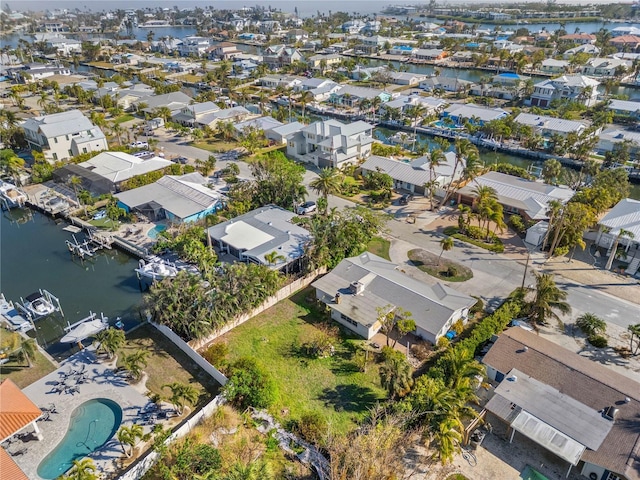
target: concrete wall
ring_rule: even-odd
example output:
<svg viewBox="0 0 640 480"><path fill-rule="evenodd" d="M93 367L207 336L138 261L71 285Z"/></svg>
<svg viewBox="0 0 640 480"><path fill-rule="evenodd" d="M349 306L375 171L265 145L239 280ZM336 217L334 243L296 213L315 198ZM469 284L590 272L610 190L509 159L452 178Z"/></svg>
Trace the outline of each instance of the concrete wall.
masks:
<svg viewBox="0 0 640 480"><path fill-rule="evenodd" d="M313 272L290 283L285 286L252 311L237 317L228 323L223 327L204 338L190 341L188 345L195 350L199 350L215 340L215 339L231 330L237 326L242 324L284 299L288 297L297 291L307 286L315 280L317 276L326 273L326 267L321 267Z"/></svg>

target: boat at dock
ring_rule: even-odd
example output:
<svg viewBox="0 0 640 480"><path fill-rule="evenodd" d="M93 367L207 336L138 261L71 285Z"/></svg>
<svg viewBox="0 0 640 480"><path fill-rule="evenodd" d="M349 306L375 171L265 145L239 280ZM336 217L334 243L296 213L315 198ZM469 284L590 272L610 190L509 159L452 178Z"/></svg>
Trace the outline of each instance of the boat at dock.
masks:
<svg viewBox="0 0 640 480"><path fill-rule="evenodd" d="M66 334L60 339L60 343L80 343L85 339L94 336L101 331L109 328L108 316L106 317L101 313L99 317L91 311L87 317L75 323L64 328Z"/></svg>
<svg viewBox="0 0 640 480"><path fill-rule="evenodd" d="M28 199L27 194L13 184L0 180L0 202L3 209L19 208L24 206Z"/></svg>
<svg viewBox="0 0 640 480"><path fill-rule="evenodd" d="M179 270L177 266L170 262L158 258L154 258L148 261L142 260L139 261L139 267L134 270L136 272L139 279L144 279L152 282L162 280L169 277L175 277L178 273Z"/></svg>
<svg viewBox="0 0 640 480"><path fill-rule="evenodd" d="M16 307L27 315L32 321L45 317L59 311L59 312L63 313L58 298L54 296L46 290L41 289L25 297L25 299L21 299L21 304Z"/></svg>
<svg viewBox="0 0 640 480"><path fill-rule="evenodd" d="M6 300L5 296L0 293L0 319L6 323L10 330L22 332L26 332L34 328L33 324L20 314L11 301Z"/></svg>

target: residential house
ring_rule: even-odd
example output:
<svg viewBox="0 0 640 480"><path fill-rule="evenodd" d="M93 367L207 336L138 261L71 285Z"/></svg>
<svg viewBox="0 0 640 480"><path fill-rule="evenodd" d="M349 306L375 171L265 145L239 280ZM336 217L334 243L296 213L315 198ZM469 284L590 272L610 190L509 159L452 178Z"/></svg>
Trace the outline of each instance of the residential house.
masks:
<svg viewBox="0 0 640 480"><path fill-rule="evenodd" d="M146 113L153 114L159 107L166 107L170 110L172 115L178 112L193 102L193 99L185 93L179 91L165 94L142 97L133 103L134 107L140 104L144 104L147 106L142 110Z"/></svg>
<svg viewBox="0 0 640 480"><path fill-rule="evenodd" d="M297 263L305 253L305 246L309 243L311 236L310 232L292 222L297 214L274 205L269 205L254 210L209 228L207 232L213 244L219 252L220 256L227 254L240 261L266 265L273 269L282 270L297 269ZM274 263L270 263L265 256L275 253L279 256Z"/></svg>
<svg viewBox="0 0 640 480"><path fill-rule="evenodd" d="M8 439L17 433L29 429L28 435L34 437L38 440L44 439L36 422L42 415L40 408L29 399L11 379L4 379L0 384L0 442L4 443ZM28 480L28 478L3 447L0 447L0 477L4 480Z"/></svg>
<svg viewBox="0 0 640 480"><path fill-rule="evenodd" d="M315 281L312 285L316 290L316 297L330 309L332 319L366 339L370 339L381 329L380 315L389 313L399 308L411 313L416 325L414 334L434 344L458 321L466 323L470 308L475 304L476 300L440 283L431 286L419 281L400 271L398 266L367 251L359 256L344 259L330 272Z"/></svg>
<svg viewBox="0 0 640 480"><path fill-rule="evenodd" d="M263 133L268 130L279 127L284 125L283 123L269 116L262 116L264 117L259 117L240 122L241 123L234 123L234 127L235 133L236 138L240 138L247 130L257 130L263 132Z"/></svg>
<svg viewBox="0 0 640 480"><path fill-rule="evenodd" d="M382 90L365 87L360 87L348 85L342 85L341 88L330 94L329 102L338 105L342 105L348 107L355 107L364 100L372 100L375 98L379 98L384 103L392 98L391 94Z"/></svg>
<svg viewBox="0 0 640 480"><path fill-rule="evenodd" d="M424 115L427 116L441 113L448 103L448 102L442 99L434 97L425 97L418 95L401 95L379 106L381 116L387 109L398 109L402 114L406 115L408 109L415 105L419 105L424 107L425 111ZM419 123L422 119L418 119Z"/></svg>
<svg viewBox="0 0 640 480"><path fill-rule="evenodd" d="M363 21L356 19L343 23L341 27L343 32L350 34L357 34L364 29L365 25Z"/></svg>
<svg viewBox="0 0 640 480"><path fill-rule="evenodd" d="M581 73L584 75L588 75L598 77L614 77L627 70L632 67L632 62L616 58L590 58L586 64L581 67Z"/></svg>
<svg viewBox="0 0 640 480"><path fill-rule="evenodd" d="M289 139L301 130L306 126L298 121L293 122L270 128L264 130L265 137L276 144L286 145Z"/></svg>
<svg viewBox="0 0 640 480"><path fill-rule="evenodd" d="M484 97L491 97L509 100L517 98L524 89L530 77L508 72L492 76L492 83L480 83L472 85L469 91L472 95Z"/></svg>
<svg viewBox="0 0 640 480"><path fill-rule="evenodd" d="M57 38L49 39L46 43L47 49L55 49L56 55L65 56L70 56L74 53L82 53L82 45L80 41L74 39L62 37L63 38Z"/></svg>
<svg viewBox="0 0 640 480"><path fill-rule="evenodd" d="M567 187L547 185L541 182L528 180L518 177L497 172L490 172L475 178L473 183L468 184L457 191L457 202L472 205L476 196L475 192L476 188L485 186L495 189L498 201L503 207L505 214L517 214L527 221L548 219L547 213L549 201L556 200L566 204L575 192Z"/></svg>
<svg viewBox="0 0 640 480"><path fill-rule="evenodd" d="M548 452L567 462L566 476L574 468L585 478L604 480L640 480L640 461L637 448L640 443L640 431L637 427L640 414L640 384L633 379L563 347L521 327L512 327L500 335L483 358L489 379L499 382L485 408L489 414L486 419L495 426L507 427L510 442L516 442L522 436L539 445Z"/></svg>
<svg viewBox="0 0 640 480"><path fill-rule="evenodd" d="M623 25L614 28L610 30L612 37L616 37L628 35L640 36L640 28L633 26L629 26Z"/></svg>
<svg viewBox="0 0 640 480"><path fill-rule="evenodd" d="M362 121L344 124L336 120L328 120L315 122L309 125L289 138L287 146L287 154L305 162L312 163L321 168L337 168L343 165L355 163L370 156L373 142L372 132L374 126Z"/></svg>
<svg viewBox="0 0 640 480"><path fill-rule="evenodd" d="M639 131L613 126L615 127L608 128L599 133L598 138L598 142L595 148L596 152L602 155L613 150L616 144L626 142L629 146L631 158L640 158L640 133Z"/></svg>
<svg viewBox="0 0 640 480"><path fill-rule="evenodd" d="M473 104L462 104L456 103L448 106L442 113L442 118L450 118L457 126L463 126L467 121L475 125L481 126L489 122L507 117L509 113L504 110L499 108L494 108L484 107Z"/></svg>
<svg viewBox="0 0 640 480"><path fill-rule="evenodd" d="M100 151L108 149L107 140L103 132L78 110L70 110L70 111L43 116L29 118L22 123L26 141L31 149L42 151L46 159L51 162L55 162L73 157L83 153Z"/></svg>
<svg viewBox="0 0 640 480"><path fill-rule="evenodd" d="M341 63L343 57L339 54L334 53L332 54L319 54L311 56L307 59L307 63L312 70L332 70L333 68Z"/></svg>
<svg viewBox="0 0 640 480"><path fill-rule="evenodd" d="M273 32L277 32L281 30L281 25L279 21L271 20L264 21L260 21L258 26L261 33L265 34L269 34Z"/></svg>
<svg viewBox="0 0 640 480"><path fill-rule="evenodd" d="M541 64L540 69L543 72L554 75L559 74L563 74L567 72L570 68L570 63L565 60L556 60L552 58L549 58L544 60Z"/></svg>
<svg viewBox="0 0 640 480"><path fill-rule="evenodd" d="M50 63L49 64L37 63L30 63L21 67L8 69L8 73L19 83L33 83L57 75L61 75L66 76L71 75L71 70L67 67L63 65Z"/></svg>
<svg viewBox="0 0 640 480"><path fill-rule="evenodd" d="M295 88L303 84L304 77L300 77L291 75L268 75L259 79L260 85L267 88L274 89L281 87L287 89L291 88Z"/></svg>
<svg viewBox="0 0 640 480"><path fill-rule="evenodd" d="M207 126L214 129L219 121L236 123L242 122L254 115L244 107L238 106L229 108L223 109L200 115L196 119L196 124L200 126Z"/></svg>
<svg viewBox="0 0 640 480"><path fill-rule="evenodd" d="M438 61L447 58L448 52L442 49L426 49L418 48L413 50L412 57L418 60L431 61Z"/></svg>
<svg viewBox="0 0 640 480"><path fill-rule="evenodd" d="M305 40L309 38L309 33L302 29L293 29L288 31L286 35L286 39L287 43L293 44Z"/></svg>
<svg viewBox="0 0 640 480"><path fill-rule="evenodd" d="M544 108L549 107L553 100L567 100L579 102L587 106L593 106L597 101L598 94L597 87L601 84L597 80L578 74L574 75L564 75L560 77L551 79L547 79L534 85L534 91L531 97L530 102L532 106L538 106Z"/></svg>
<svg viewBox="0 0 640 480"><path fill-rule="evenodd" d="M155 157L145 160L130 154L123 152L115 152L107 151L77 165L91 173L86 177L90 179L93 175L97 175L109 181L111 193L120 191L125 182L136 176L164 169L172 165L172 162L159 157Z"/></svg>
<svg viewBox="0 0 640 480"><path fill-rule="evenodd" d="M179 111L172 115L172 120L185 126L193 127L202 116L212 113L220 111L220 107L212 101L208 101L206 102L196 103L182 107Z"/></svg>
<svg viewBox="0 0 640 480"><path fill-rule="evenodd" d="M330 86L335 86L340 85L335 82L329 79L324 78L320 78L310 77L302 80L300 84L296 86L296 90L305 91L311 91L316 89L325 87Z"/></svg>
<svg viewBox="0 0 640 480"><path fill-rule="evenodd" d="M610 99L606 107L606 108L611 111L616 115L623 116L628 116L640 121L640 102L636 101L628 101L626 100Z"/></svg>
<svg viewBox="0 0 640 480"><path fill-rule="evenodd" d="M389 71L389 76L392 81L395 85L407 85L416 86L422 81L428 77L423 74L414 73L408 72L401 72Z"/></svg>
<svg viewBox="0 0 640 480"><path fill-rule="evenodd" d="M446 92L460 92L468 90L473 83L469 81L460 79L453 77L435 76L433 77L428 77L419 83L419 88L427 91L442 90Z"/></svg>
<svg viewBox="0 0 640 480"><path fill-rule="evenodd" d="M230 60L242 54L243 52L237 48L236 44L228 42L222 42L213 46L213 47L210 51L210 56L217 59L226 60Z"/></svg>
<svg viewBox="0 0 640 480"><path fill-rule="evenodd" d="M138 103L146 103L139 100L145 99L155 95L154 89L142 83L136 84L126 88L117 88L107 87L106 82L103 87L98 89L94 93L94 100L99 102L102 97L106 95L110 96L114 101L115 103L126 111L129 111L135 108Z"/></svg>
<svg viewBox="0 0 640 480"><path fill-rule="evenodd" d="M558 42L562 44L575 44L579 45L588 44L595 44L597 39L596 35L587 33L575 33L571 34L567 34L559 37Z"/></svg>
<svg viewBox="0 0 640 480"><path fill-rule="evenodd" d="M632 276L637 272L640 266L640 201L628 198L626 198L617 203L598 223L599 228L595 243L600 247L607 249L607 256L618 252L611 252L616 239L618 240L618 248L623 249L625 254L618 257L620 261L628 264L624 272ZM620 232L630 232L625 235Z"/></svg>
<svg viewBox="0 0 640 480"><path fill-rule="evenodd" d="M413 55L415 49L413 46L409 45L394 45L393 47L388 50L388 54L392 55L409 56Z"/></svg>
<svg viewBox="0 0 640 480"><path fill-rule="evenodd" d="M596 56L600 54L600 48L594 45L590 44L585 44L566 50L563 54L563 59L568 60L572 59L575 55L581 53L585 53L591 56Z"/></svg>
<svg viewBox="0 0 640 480"><path fill-rule="evenodd" d="M157 41L152 41L151 48L152 52L158 52L167 55L177 52L180 46L183 42L182 40L175 38L168 37L164 37Z"/></svg>
<svg viewBox="0 0 640 480"><path fill-rule="evenodd" d="M609 45L613 46L620 52L635 52L639 50L640 46L640 35L623 35L612 38L609 42Z"/></svg>
<svg viewBox="0 0 640 480"><path fill-rule="evenodd" d="M570 133L575 133L579 134L585 131L589 125L586 122L569 120L553 117L527 113L520 113L514 120L514 122L532 127L534 133L548 139L555 135L559 135L563 137Z"/></svg>
<svg viewBox="0 0 640 480"><path fill-rule="evenodd" d="M173 223L186 223L198 221L223 208L224 201L221 195L207 187L208 180L199 173L195 172L179 176L166 175L151 184L116 194L118 205L128 213L133 212L144 215L151 221L167 220Z"/></svg>
<svg viewBox="0 0 640 480"><path fill-rule="evenodd" d="M286 65L290 65L296 62L300 62L304 61L303 55L295 48L282 45L271 45L266 48L263 54L263 62L270 68L275 69L280 68Z"/></svg>
<svg viewBox="0 0 640 480"><path fill-rule="evenodd" d="M408 191L415 194L429 196L428 190L424 187L432 181L436 186L435 197L443 197L445 188L452 182L460 179L466 164L464 160L454 171L456 156L454 152L446 152L444 161L431 172L429 164L429 156L424 156L409 162L400 161L378 156L371 156L361 165L362 175L365 176L371 172L382 172L388 174L394 181L394 189Z"/></svg>

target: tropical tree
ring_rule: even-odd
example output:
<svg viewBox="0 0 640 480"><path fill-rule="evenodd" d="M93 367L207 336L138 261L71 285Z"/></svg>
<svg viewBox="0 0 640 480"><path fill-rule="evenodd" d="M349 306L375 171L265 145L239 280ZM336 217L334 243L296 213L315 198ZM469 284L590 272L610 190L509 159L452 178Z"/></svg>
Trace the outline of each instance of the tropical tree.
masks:
<svg viewBox="0 0 640 480"><path fill-rule="evenodd" d="M119 350L125 343L125 334L122 330L114 328L108 328L97 333L95 337L94 343L97 347L98 352L102 351L106 353L109 359L112 359L117 350Z"/></svg>
<svg viewBox="0 0 640 480"><path fill-rule="evenodd" d="M534 322L535 326L547 324L547 320L551 318L561 320L555 310L557 310L564 314L571 313L571 306L565 301L568 294L557 286L555 282L552 274L542 274L534 272L536 279L535 291L533 300L528 304L529 312L529 316Z"/></svg>
<svg viewBox="0 0 640 480"><path fill-rule="evenodd" d="M221 478L221 480L271 480L274 478L269 465L263 460L259 460L253 461L247 463L237 462L232 465L228 473Z"/></svg>
<svg viewBox="0 0 640 480"><path fill-rule="evenodd" d="M420 119L426 114L427 110L425 106L421 104L415 104L407 108L406 113L412 120L413 127L413 141L412 150L415 151L415 147L417 139L417 129Z"/></svg>
<svg viewBox="0 0 640 480"><path fill-rule="evenodd" d="M0 171L11 177L16 185L20 185L20 173L24 170L25 161L14 153L13 149L2 149L0 152Z"/></svg>
<svg viewBox="0 0 640 480"><path fill-rule="evenodd" d="M197 403L199 396L198 390L192 385L176 382L163 385L163 388L169 388L171 391L171 396L169 400L174 406L178 414L181 415L185 404L194 405Z"/></svg>
<svg viewBox="0 0 640 480"><path fill-rule="evenodd" d="M228 141L234 138L235 132L235 128L233 122L229 121L221 121L216 124L217 130L224 140Z"/></svg>
<svg viewBox="0 0 640 480"><path fill-rule="evenodd" d="M624 237L631 239L635 238L635 235L630 231L624 229L620 229L614 240L610 250L611 252L608 259L607 263L604 270L610 270L612 267L613 261L616 256L620 239Z"/></svg>
<svg viewBox="0 0 640 480"><path fill-rule="evenodd" d="M32 361L35 357L37 349L37 344L35 339L28 338L30 339L23 339L21 343L20 348L18 351L18 357L24 361L26 361L29 369L33 366Z"/></svg>
<svg viewBox="0 0 640 480"><path fill-rule="evenodd" d="M197 159L195 163L198 170L203 176L208 177L211 173L215 171L215 167L217 162L215 155L209 155L206 160Z"/></svg>
<svg viewBox="0 0 640 480"><path fill-rule="evenodd" d="M328 196L339 192L341 184L341 174L337 169L329 168L323 168L320 172L317 178L313 179L310 183L309 186L325 200L323 215L327 215L328 201Z"/></svg>
<svg viewBox="0 0 640 480"><path fill-rule="evenodd" d="M576 325L585 335L589 337L595 335L600 335L605 333L607 326L606 322L594 314L590 313L585 313L577 318Z"/></svg>
<svg viewBox="0 0 640 480"><path fill-rule="evenodd" d="M144 435L144 431L142 426L138 424L133 424L130 426L121 426L116 435L117 438L120 443L124 453L127 457L131 457L133 454L133 449L137 443L138 439L142 439ZM128 450L125 446L129 446L129 450Z"/></svg>
<svg viewBox="0 0 640 480"><path fill-rule="evenodd" d="M129 372L131 377L135 382L141 378L143 372L143 368L147 366L149 352L139 349L128 355L123 355L122 360L122 367Z"/></svg>
<svg viewBox="0 0 640 480"><path fill-rule="evenodd" d="M276 251L275 250L271 252L264 255L265 260L267 261L270 266L275 264L279 261L285 261L286 257L280 254Z"/></svg>
<svg viewBox="0 0 640 480"><path fill-rule="evenodd" d="M412 372L412 368L403 354L395 350L390 350L386 355L385 361L380 367L379 371L381 386L386 389L392 401L405 396L410 390L413 383Z"/></svg>
<svg viewBox="0 0 640 480"><path fill-rule="evenodd" d="M556 183L562 172L562 166L560 162L556 159L549 159L544 162L542 171L541 175L545 183L552 184Z"/></svg>
<svg viewBox="0 0 640 480"><path fill-rule="evenodd" d="M447 203L453 194L455 187L454 179L456 178L456 174L461 166L465 162L477 162L479 158L479 152L476 146L471 143L467 138L457 138L454 143L455 151L455 160L450 182L446 188L446 192L443 201L443 206Z"/></svg>
<svg viewBox="0 0 640 480"><path fill-rule="evenodd" d="M462 348L455 348L446 352L439 363L439 365L444 373L446 385L453 390L457 390L473 387L472 383L479 377L485 377L485 367L474 358L473 352L468 349Z"/></svg>
<svg viewBox="0 0 640 480"><path fill-rule="evenodd" d="M637 355L640 348L640 324L630 325L627 328L630 334L630 351L635 355ZM636 345L634 350L634 340Z"/></svg>
<svg viewBox="0 0 640 480"><path fill-rule="evenodd" d="M439 241L439 242L441 246L441 252L438 258L438 267L440 266L441 258L444 252L452 250L454 246L454 241L452 237L447 236Z"/></svg>
<svg viewBox="0 0 640 480"><path fill-rule="evenodd" d="M78 460L73 460L71 469L60 480L98 480L99 476L96 472L97 468L91 458L86 457Z"/></svg>
<svg viewBox="0 0 640 480"><path fill-rule="evenodd" d="M429 182L425 186L429 193L430 208L432 212L434 208L434 203L433 199L436 189L438 185L437 180L437 174L436 170L443 164L446 162L446 157L442 149L436 147L429 155Z"/></svg>
<svg viewBox="0 0 640 480"><path fill-rule="evenodd" d="M312 101L314 97L313 98L313 94L309 91L305 90L300 96L298 100L302 107L302 120L304 121L305 117L305 113L306 105Z"/></svg>

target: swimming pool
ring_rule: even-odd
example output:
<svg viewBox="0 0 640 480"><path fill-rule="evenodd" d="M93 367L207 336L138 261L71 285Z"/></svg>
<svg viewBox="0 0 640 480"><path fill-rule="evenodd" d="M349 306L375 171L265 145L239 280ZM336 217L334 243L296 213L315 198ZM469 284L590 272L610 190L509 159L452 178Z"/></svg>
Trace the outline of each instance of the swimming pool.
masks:
<svg viewBox="0 0 640 480"><path fill-rule="evenodd" d="M84 457L103 446L117 431L122 421L122 408L112 400L101 398L87 401L76 408L72 413L69 427L65 436L49 455L44 458L38 467L37 474L44 479L49 480L57 478L71 468L73 461Z"/></svg>
<svg viewBox="0 0 640 480"><path fill-rule="evenodd" d="M157 239L159 233L166 230L167 229L166 225L160 224L157 225L147 232L147 236L152 239Z"/></svg>
<svg viewBox="0 0 640 480"><path fill-rule="evenodd" d="M463 129L464 127L453 124L448 123L441 120L439 120L435 122L434 121L432 125L438 128L442 128L446 129L455 130Z"/></svg>

